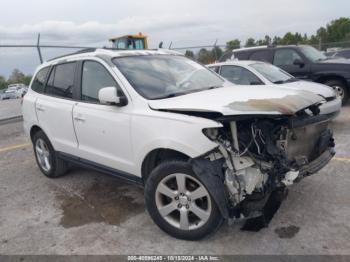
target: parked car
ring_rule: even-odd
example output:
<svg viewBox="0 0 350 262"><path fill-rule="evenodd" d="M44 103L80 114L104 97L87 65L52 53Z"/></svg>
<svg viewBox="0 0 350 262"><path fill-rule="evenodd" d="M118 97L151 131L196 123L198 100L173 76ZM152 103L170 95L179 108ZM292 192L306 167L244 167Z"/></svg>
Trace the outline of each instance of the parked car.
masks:
<svg viewBox="0 0 350 262"><path fill-rule="evenodd" d="M232 83L239 85L272 85L274 84L286 88L290 88L298 90L305 90L320 95L325 98L326 102L319 107L322 114L331 114L335 117L336 116L335 112L340 112L342 102L337 92L334 91L331 87L321 84L308 81L299 80L283 70L271 64L259 61L243 60L232 61L219 63L208 65L208 67L216 72Z"/></svg>
<svg viewBox="0 0 350 262"><path fill-rule="evenodd" d="M343 58L350 59L350 49L341 49L339 50L327 52L325 54L327 57L332 58Z"/></svg>
<svg viewBox="0 0 350 262"><path fill-rule="evenodd" d="M322 53L313 47L306 45L292 45L288 46L268 46L245 48L234 50L225 54L220 58L220 62L222 62L233 59L244 60L251 60L262 61L270 63L281 68L292 75L300 79L309 80L327 85L333 87L338 93L344 103L348 100L350 89L350 60L342 59L332 59L328 58Z"/></svg>
<svg viewBox="0 0 350 262"><path fill-rule="evenodd" d="M15 89L9 88L11 89L4 90L6 91L2 94L1 99L4 100L11 99L15 99L19 98L19 95L16 89Z"/></svg>
<svg viewBox="0 0 350 262"><path fill-rule="evenodd" d="M2 100L9 99L16 99L22 97L23 89L24 91L25 85L23 84L12 84L8 86L8 87L5 91L1 97Z"/></svg>
<svg viewBox="0 0 350 262"><path fill-rule="evenodd" d="M34 76L28 92L23 100L24 127L32 142L36 160L39 168L44 175L50 178L62 176L67 172L70 163L81 165L113 175L144 186L146 208L155 223L163 230L174 237L191 240L199 239L217 230L225 219L239 219L263 215L266 202L272 195L284 192L287 186L322 169L334 156L334 142L327 115L320 115L318 108L326 101L323 97L307 91L266 85L257 87L233 86L211 70L173 51L120 51L97 49L93 51L85 51L52 60L39 66Z"/></svg>

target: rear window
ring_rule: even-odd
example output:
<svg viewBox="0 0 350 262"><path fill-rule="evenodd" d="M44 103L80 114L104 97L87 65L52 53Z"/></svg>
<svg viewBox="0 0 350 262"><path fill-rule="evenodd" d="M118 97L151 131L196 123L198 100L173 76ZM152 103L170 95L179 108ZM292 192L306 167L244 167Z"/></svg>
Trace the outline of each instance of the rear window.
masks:
<svg viewBox="0 0 350 262"><path fill-rule="evenodd" d="M46 78L49 68L50 67L46 67L42 69L36 74L36 75L31 86L31 89L36 92L41 93L45 92L44 91L44 87Z"/></svg>
<svg viewBox="0 0 350 262"><path fill-rule="evenodd" d="M256 51L252 54L251 55L249 60L262 61L266 62L270 62L271 58L271 54L270 50L258 50L260 51Z"/></svg>
<svg viewBox="0 0 350 262"><path fill-rule="evenodd" d="M55 96L66 98L72 98L74 81L75 69L75 67L76 63L74 62L72 63L67 63L56 65L51 72L50 75L46 88L46 93Z"/></svg>
<svg viewBox="0 0 350 262"><path fill-rule="evenodd" d="M241 60L250 60L248 59L249 53L248 51L242 51L240 52L235 52L234 54L236 59Z"/></svg>

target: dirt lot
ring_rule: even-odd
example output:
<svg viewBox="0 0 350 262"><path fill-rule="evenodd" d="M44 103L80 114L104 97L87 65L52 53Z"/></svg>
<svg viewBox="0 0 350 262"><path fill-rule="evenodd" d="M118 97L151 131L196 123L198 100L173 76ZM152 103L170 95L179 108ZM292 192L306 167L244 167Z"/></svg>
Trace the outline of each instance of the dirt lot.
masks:
<svg viewBox="0 0 350 262"><path fill-rule="evenodd" d="M337 154L330 164L320 172L291 187L287 198L270 223L269 227L257 232L240 231L242 224L224 225L216 235L199 242L190 242L173 239L158 229L146 213L143 198L143 190L112 177L82 169L74 169L66 177L50 180L42 175L36 165L28 139L24 135L21 121L0 126L0 254L182 254L350 254L350 173L350 105L346 105L339 117L333 123L337 145Z"/></svg>

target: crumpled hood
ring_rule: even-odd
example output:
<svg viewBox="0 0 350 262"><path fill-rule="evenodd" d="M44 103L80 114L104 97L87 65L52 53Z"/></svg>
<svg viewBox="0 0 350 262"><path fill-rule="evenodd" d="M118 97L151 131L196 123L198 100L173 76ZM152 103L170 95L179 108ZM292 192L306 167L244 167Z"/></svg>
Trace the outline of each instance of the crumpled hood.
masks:
<svg viewBox="0 0 350 262"><path fill-rule="evenodd" d="M331 97L335 97L335 93L333 89L332 88L325 85L313 82L300 80L298 81L292 82L279 85L282 87L285 87L298 90L304 90L312 92L312 93L321 95L323 97L327 98Z"/></svg>
<svg viewBox="0 0 350 262"><path fill-rule="evenodd" d="M256 86L240 86L232 85L215 89L192 93L171 98L156 100L150 100L149 103L150 108L157 110L184 111L197 112L218 112L224 115L240 115L247 114L292 115L297 112L312 105L320 103L325 101L322 97L308 91L277 87L276 85Z"/></svg>

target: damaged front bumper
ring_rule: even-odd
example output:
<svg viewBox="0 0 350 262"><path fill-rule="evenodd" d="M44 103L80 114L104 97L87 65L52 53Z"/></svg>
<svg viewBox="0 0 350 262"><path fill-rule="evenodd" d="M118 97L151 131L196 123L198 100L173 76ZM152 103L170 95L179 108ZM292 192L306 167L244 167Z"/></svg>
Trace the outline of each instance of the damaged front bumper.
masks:
<svg viewBox="0 0 350 262"><path fill-rule="evenodd" d="M334 157L335 153L335 151L333 147L330 147L325 151L316 159L309 163L305 165L300 168L298 177L297 178L298 180L302 179L302 178L313 174L316 173L328 164L329 161Z"/></svg>
<svg viewBox="0 0 350 262"><path fill-rule="evenodd" d="M241 119L224 123L222 130L205 130L204 134L213 141L217 142L218 147L212 151L190 161L194 172L207 187L220 210L224 218L231 218L235 219L248 218L263 214L269 199L276 192L283 192L286 187L308 176L317 172L327 165L335 154L333 134L329 127L330 117L325 115L309 116L302 115L291 118L269 119Z"/></svg>

